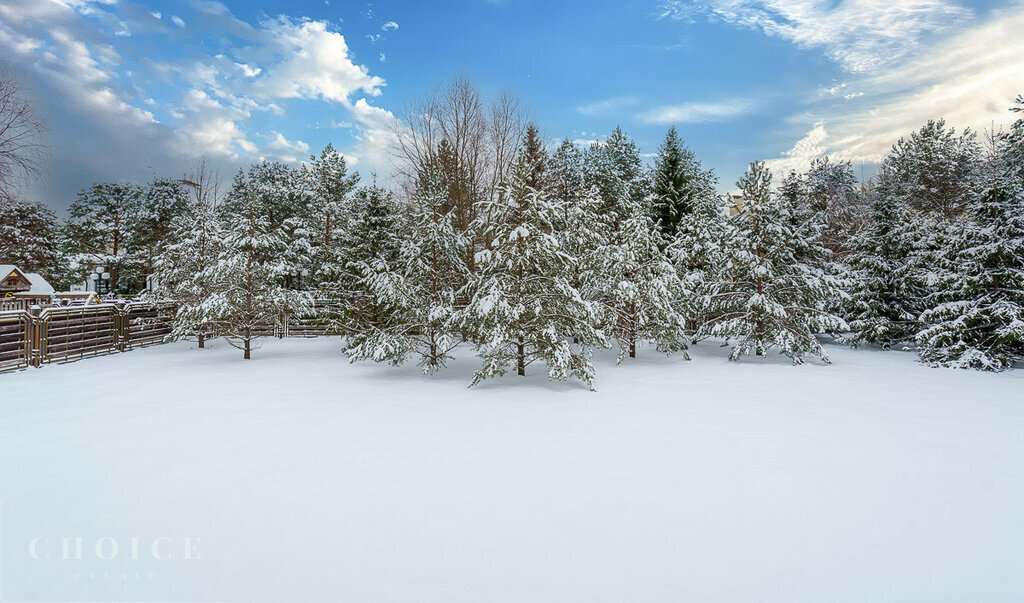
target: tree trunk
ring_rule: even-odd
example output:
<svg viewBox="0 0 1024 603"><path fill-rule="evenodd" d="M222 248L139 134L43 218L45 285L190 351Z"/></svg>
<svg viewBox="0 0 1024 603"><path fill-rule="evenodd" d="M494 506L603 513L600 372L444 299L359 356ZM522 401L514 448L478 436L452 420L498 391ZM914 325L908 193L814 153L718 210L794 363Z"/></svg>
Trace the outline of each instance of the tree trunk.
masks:
<svg viewBox="0 0 1024 603"><path fill-rule="evenodd" d="M202 350L205 346L205 336L201 331L198 335L198 347Z"/></svg>
<svg viewBox="0 0 1024 603"><path fill-rule="evenodd" d="M249 360L251 355L250 350L250 338L244 338L244 359Z"/></svg>
<svg viewBox="0 0 1024 603"><path fill-rule="evenodd" d="M629 355L630 358L636 358L636 344L635 340L631 340L630 344Z"/></svg>
<svg viewBox="0 0 1024 603"><path fill-rule="evenodd" d="M517 342L517 374L520 376L525 376L525 357L524 344L521 342Z"/></svg>

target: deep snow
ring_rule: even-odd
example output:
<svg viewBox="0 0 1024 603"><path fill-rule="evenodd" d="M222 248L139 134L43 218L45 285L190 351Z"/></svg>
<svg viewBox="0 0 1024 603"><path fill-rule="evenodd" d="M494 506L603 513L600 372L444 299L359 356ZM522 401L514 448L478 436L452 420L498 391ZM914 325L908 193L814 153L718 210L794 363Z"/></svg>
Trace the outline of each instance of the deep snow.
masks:
<svg viewBox="0 0 1024 603"><path fill-rule="evenodd" d="M727 362L728 349L705 343L691 350L693 362L647 350L616 368L613 353L600 356L596 394L577 383L548 383L538 372L524 379L510 376L466 389L476 364L467 350L451 369L433 377L420 376L414 366L351 365L340 356L336 339L267 341L249 362L222 341L203 351L185 342L0 376L0 601L663 601L1020 601L1024 595L1024 372L989 374L923 367L908 353L828 347L835 364L792 367L784 356ZM65 537L70 558L80 536L83 560L62 560ZM132 538L137 538L140 559L132 560Z"/></svg>

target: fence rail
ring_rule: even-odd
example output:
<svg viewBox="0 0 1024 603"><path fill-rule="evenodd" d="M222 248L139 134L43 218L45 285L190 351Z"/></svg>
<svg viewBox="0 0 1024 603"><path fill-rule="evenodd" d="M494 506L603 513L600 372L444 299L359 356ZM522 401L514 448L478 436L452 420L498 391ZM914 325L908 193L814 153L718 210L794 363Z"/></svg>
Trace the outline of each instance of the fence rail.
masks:
<svg viewBox="0 0 1024 603"><path fill-rule="evenodd" d="M0 311L0 372L22 368L31 364L32 354L32 317L28 312L17 310Z"/></svg>
<svg viewBox="0 0 1024 603"><path fill-rule="evenodd" d="M171 331L176 310L174 303L137 303L121 304L102 304L79 306L53 306L40 309L0 311L0 372L31 366L39 367L44 364L121 351L149 344L162 342Z"/></svg>
<svg viewBox="0 0 1024 603"><path fill-rule="evenodd" d="M163 342L172 331L177 308L174 302L124 302L86 305L34 307L0 310L0 372L97 355L123 351L146 345ZM319 299L307 313L282 315L277 321L261 325L253 332L253 336L299 337L314 337L340 334L341 309L337 301Z"/></svg>

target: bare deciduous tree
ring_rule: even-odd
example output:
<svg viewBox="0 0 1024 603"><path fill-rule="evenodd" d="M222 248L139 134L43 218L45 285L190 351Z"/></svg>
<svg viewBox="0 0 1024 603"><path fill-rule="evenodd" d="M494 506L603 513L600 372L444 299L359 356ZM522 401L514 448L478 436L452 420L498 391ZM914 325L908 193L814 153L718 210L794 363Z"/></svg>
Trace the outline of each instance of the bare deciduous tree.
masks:
<svg viewBox="0 0 1024 603"><path fill-rule="evenodd" d="M452 190L471 197L454 199L461 221L472 219L472 207L475 202L493 195L506 175L527 123L520 100L509 91L503 91L491 100L485 99L476 84L464 77L458 77L444 87L438 86L419 103L409 108L395 125L393 153L396 159L396 171L404 187L413 187L420 177L438 163L442 140L451 151L453 176L456 180Z"/></svg>
<svg viewBox="0 0 1024 603"><path fill-rule="evenodd" d="M36 113L34 105L27 95L21 80L12 70L0 67L0 199L13 199L26 182L38 177L41 170L41 163L47 148L40 138L46 127Z"/></svg>
<svg viewBox="0 0 1024 603"><path fill-rule="evenodd" d="M211 164L208 158L204 156L196 160L190 167L189 173L179 181L189 188L189 204L193 207L206 207L216 213L222 199L222 193L221 189L222 181L220 171Z"/></svg>

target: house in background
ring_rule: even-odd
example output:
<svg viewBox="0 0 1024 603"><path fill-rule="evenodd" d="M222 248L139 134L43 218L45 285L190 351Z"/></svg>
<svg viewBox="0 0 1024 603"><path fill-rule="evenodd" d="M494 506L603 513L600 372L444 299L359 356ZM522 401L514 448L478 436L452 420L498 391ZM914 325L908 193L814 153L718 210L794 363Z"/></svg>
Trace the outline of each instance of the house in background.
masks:
<svg viewBox="0 0 1024 603"><path fill-rule="evenodd" d="M23 272L13 265L0 265L0 297L8 297L17 292L28 291L31 287L31 282Z"/></svg>
<svg viewBox="0 0 1024 603"><path fill-rule="evenodd" d="M41 274L24 272L14 265L0 265L0 297L9 297L16 293L27 293L43 295L49 295L55 293L54 289Z"/></svg>
<svg viewBox="0 0 1024 603"><path fill-rule="evenodd" d="M56 292L44 277L36 273L28 273L24 272L14 265L0 265L0 311L7 310L25 310L33 306L62 305L73 305L94 303L100 300L94 292Z"/></svg>
<svg viewBox="0 0 1024 603"><path fill-rule="evenodd" d="M730 217L738 214L743 211L743 205L744 197L740 194L732 193L728 195L729 201L728 211Z"/></svg>

